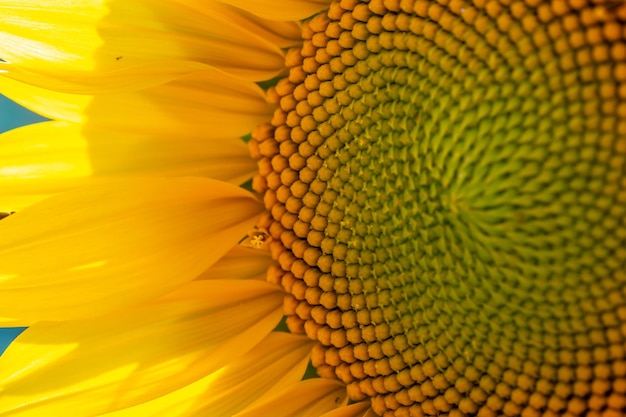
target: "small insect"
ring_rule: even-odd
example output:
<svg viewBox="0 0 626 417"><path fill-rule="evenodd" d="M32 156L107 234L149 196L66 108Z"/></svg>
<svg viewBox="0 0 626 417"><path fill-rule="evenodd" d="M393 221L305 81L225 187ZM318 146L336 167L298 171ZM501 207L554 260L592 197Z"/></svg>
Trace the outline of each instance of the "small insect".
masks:
<svg viewBox="0 0 626 417"><path fill-rule="evenodd" d="M269 244L272 240L270 234L264 229L256 228L248 232L248 235L240 244L244 246L256 249L267 249Z"/></svg>
<svg viewBox="0 0 626 417"><path fill-rule="evenodd" d="M119 56L115 58L117 62L118 61L120 60L123 59L123 56Z"/></svg>

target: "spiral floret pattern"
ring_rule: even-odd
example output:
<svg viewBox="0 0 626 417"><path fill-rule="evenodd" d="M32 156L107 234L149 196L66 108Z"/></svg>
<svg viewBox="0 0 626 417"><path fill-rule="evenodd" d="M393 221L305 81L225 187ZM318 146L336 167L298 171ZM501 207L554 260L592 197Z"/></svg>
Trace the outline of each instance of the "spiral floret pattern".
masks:
<svg viewBox="0 0 626 417"><path fill-rule="evenodd" d="M270 246L277 265L267 275L287 290L285 305L290 329L319 341L312 358L320 376L337 378L346 383L352 400L371 398L374 410L382 416L622 416L626 410L626 8L622 3L573 1L500 1L342 0L304 24L304 45L287 53L288 74L269 94L278 107L271 122L256 129L251 147L260 164L253 188L263 193L267 212L259 224L273 238Z"/></svg>

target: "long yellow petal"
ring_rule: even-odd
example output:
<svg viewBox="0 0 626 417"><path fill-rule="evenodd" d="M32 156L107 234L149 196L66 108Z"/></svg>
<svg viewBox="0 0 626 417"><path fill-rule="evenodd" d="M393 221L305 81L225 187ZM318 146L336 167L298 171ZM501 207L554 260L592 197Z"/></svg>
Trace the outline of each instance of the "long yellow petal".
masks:
<svg viewBox="0 0 626 417"><path fill-rule="evenodd" d="M22 417L61 416L67 414L73 416L93 416L142 403L174 391L202 378L241 356L265 337L281 318L283 293L277 288L262 281L195 281L162 298L138 307L98 318L63 322L44 322L36 324L24 331L0 358L0 416Z"/></svg>
<svg viewBox="0 0 626 417"><path fill-rule="evenodd" d="M248 30L248 36L268 41L281 48L287 48L292 47L302 42L301 31L301 26L296 22L302 19L275 19L271 17L267 17L260 8L248 8L246 2L239 2L239 5L229 1L185 0L174 0L203 15L215 17L217 13L222 13L229 20L236 23L240 28L244 28ZM213 30L219 38L224 35L216 29ZM291 8L291 1L282 3L288 8ZM256 63L256 65L265 65L262 63ZM329 3L329 0L320 0Z"/></svg>
<svg viewBox="0 0 626 417"><path fill-rule="evenodd" d="M139 90L171 81L190 73L211 70L211 66L197 62L176 60L178 61L157 61L135 64L122 68L110 68L94 72L79 73L73 72L51 73L10 64L5 62L0 62L0 74L15 80L43 88L52 89L69 93L86 94L93 94L114 93Z"/></svg>
<svg viewBox="0 0 626 417"><path fill-rule="evenodd" d="M284 333L273 332L244 356L212 374L194 383L162 397L130 408L107 414L103 417L159 417L163 416L174 417L193 417L197 416L230 417L244 408L265 393L280 390L300 380L306 367L312 343L309 339Z"/></svg>
<svg viewBox="0 0 626 417"><path fill-rule="evenodd" d="M275 394L260 400L240 413L233 417L256 417L261 416L284 417L318 417L323 414L346 404L347 398L345 385L338 380L316 378L299 382Z"/></svg>
<svg viewBox="0 0 626 417"><path fill-rule="evenodd" d="M91 128L98 128L123 132L182 138L212 139L232 136L240 137L250 132L254 127L270 119L273 109L267 103L261 89L253 83L241 80L216 70L193 73L166 84L136 92L92 96L57 92L16 81L6 76L0 76L0 92L25 107L49 118L87 124Z"/></svg>
<svg viewBox="0 0 626 417"><path fill-rule="evenodd" d="M115 178L146 176L172 177L177 176L193 176L206 177L241 184L255 173L256 164L249 156L248 148L240 139L233 137L207 140L199 137L176 137L114 132L88 128L87 126L62 122L46 122L25 126L0 135L0 211L18 211L50 195L81 186L97 184Z"/></svg>
<svg viewBox="0 0 626 417"><path fill-rule="evenodd" d="M224 2L239 7L264 18L275 20L292 21L302 20L320 12L325 9L330 5L331 0L291 0L287 1L281 0L221 0Z"/></svg>
<svg viewBox="0 0 626 417"><path fill-rule="evenodd" d="M244 190L226 183L202 178L132 180L82 188L50 198L0 221L0 316L28 320L63 320L97 315L159 296L196 277L232 248L253 224L262 206Z"/></svg>
<svg viewBox="0 0 626 417"><path fill-rule="evenodd" d="M216 263L200 275L197 279L264 279L268 269L274 262L270 255L269 251L260 250L237 245Z"/></svg>
<svg viewBox="0 0 626 417"><path fill-rule="evenodd" d="M148 62L179 60L203 63L223 69L233 74L253 80L272 78L283 69L282 51L278 45L265 38L269 24L250 14L213 0L204 0L205 5L202 9L192 8L173 0L158 1L148 0L104 0L88 2L81 0L1 0L0 5L0 55L4 60L36 71L60 76L114 70Z"/></svg>

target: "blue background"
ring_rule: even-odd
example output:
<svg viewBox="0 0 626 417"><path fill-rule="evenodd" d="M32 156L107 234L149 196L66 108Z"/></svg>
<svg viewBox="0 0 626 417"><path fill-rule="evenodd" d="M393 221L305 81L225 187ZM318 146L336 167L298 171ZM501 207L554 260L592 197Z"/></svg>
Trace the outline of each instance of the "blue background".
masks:
<svg viewBox="0 0 626 417"><path fill-rule="evenodd" d="M44 120L44 118L21 107L0 94L0 132L24 125Z"/></svg>
<svg viewBox="0 0 626 417"><path fill-rule="evenodd" d="M44 120L42 117L28 111L14 103L0 94L0 132L2 132L24 125ZM25 329L22 328L0 328L0 355L15 337Z"/></svg>

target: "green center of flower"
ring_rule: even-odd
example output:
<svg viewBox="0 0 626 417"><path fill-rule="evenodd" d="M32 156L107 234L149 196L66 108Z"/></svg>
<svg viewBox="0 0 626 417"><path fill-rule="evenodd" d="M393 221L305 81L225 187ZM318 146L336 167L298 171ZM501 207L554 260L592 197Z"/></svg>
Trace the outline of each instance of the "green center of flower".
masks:
<svg viewBox="0 0 626 417"><path fill-rule="evenodd" d="M271 250L280 267L269 274L290 293L284 305L290 329L320 341L312 359L321 376L342 379L354 400L370 397L375 411L384 416L590 415L626 412L626 103L626 10L605 5L587 6L585 2L491 1L343 1L304 24L304 46L287 54L288 75L271 93L279 107L271 123L256 129L252 149L260 164L254 188L263 194L268 213L260 224L272 237Z"/></svg>

